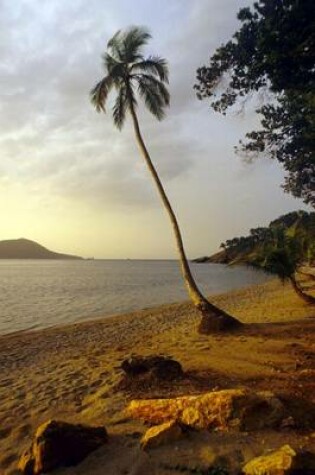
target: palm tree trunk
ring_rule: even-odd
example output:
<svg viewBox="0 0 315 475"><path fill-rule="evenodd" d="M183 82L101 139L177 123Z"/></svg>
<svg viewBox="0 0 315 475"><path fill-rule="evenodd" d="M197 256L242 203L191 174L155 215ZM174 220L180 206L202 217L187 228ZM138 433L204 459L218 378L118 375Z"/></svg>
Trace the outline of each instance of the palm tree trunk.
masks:
<svg viewBox="0 0 315 475"><path fill-rule="evenodd" d="M199 328L199 333L209 333L215 331L220 331L241 325L239 321L222 310L217 308L204 297L197 286L192 275L185 252L179 226L174 212L148 152L142 137L136 113L131 103L130 108L135 134L140 151L147 165L159 192L160 197L169 216L175 236L177 249L179 255L182 274L190 297L194 305L202 313L202 319Z"/></svg>
<svg viewBox="0 0 315 475"><path fill-rule="evenodd" d="M315 305L315 298L312 296L308 294L304 293L302 289L296 280L294 274L292 274L289 278L293 288L298 296L303 299L306 303Z"/></svg>
<svg viewBox="0 0 315 475"><path fill-rule="evenodd" d="M315 280L315 275L308 272L302 271L298 269L296 272L298 272L298 273L307 277L311 280Z"/></svg>

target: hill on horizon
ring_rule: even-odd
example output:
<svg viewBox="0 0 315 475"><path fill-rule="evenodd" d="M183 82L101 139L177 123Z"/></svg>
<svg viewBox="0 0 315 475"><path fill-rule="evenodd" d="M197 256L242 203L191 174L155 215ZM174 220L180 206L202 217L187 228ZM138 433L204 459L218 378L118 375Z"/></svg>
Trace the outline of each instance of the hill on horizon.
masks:
<svg viewBox="0 0 315 475"><path fill-rule="evenodd" d="M0 241L0 259L66 259L82 259L82 257L54 252L35 242L24 238L16 239L6 240Z"/></svg>

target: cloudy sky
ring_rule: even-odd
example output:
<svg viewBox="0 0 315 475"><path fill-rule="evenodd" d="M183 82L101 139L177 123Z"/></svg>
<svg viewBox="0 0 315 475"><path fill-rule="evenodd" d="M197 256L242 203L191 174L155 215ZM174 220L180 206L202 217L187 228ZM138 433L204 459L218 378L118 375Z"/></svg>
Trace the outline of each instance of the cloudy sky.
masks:
<svg viewBox="0 0 315 475"><path fill-rule="evenodd" d="M192 89L197 67L205 63L216 47L228 39L237 27L236 13L241 6L249 5L245 0L54 0L0 0L0 75L1 79L0 124L0 187L1 239L27 237L57 251L106 258L175 258L173 238L168 220L137 150L130 123L120 132L113 127L111 117L95 113L89 102L89 90L102 75L101 58L109 38L119 29L132 25L146 25L154 36L147 48L147 54L159 54L169 60L171 105L165 120L159 123L141 108L139 113L143 134L181 224L188 255L194 257L214 252L223 240L246 233L249 228L264 225L281 214L303 207L302 202L284 194L279 186L283 179L283 172L275 162L262 159L249 166L234 154L233 146L256 123L251 104L244 110L235 111L225 118L211 111L206 101L198 102Z"/></svg>

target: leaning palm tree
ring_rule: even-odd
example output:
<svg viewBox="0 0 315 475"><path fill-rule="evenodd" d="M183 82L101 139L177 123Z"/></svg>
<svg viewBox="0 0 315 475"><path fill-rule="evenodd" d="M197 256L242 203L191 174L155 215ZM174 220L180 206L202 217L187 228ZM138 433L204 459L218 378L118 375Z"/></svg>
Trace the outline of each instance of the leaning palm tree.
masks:
<svg viewBox="0 0 315 475"><path fill-rule="evenodd" d="M299 272L299 268L301 264L301 256L298 242L291 238L285 236L284 231L283 233L282 245L266 249L264 255L261 256L261 261L258 267L264 271L264 272L278 276L283 283L287 281L290 282L296 294L308 304L315 305L315 297L305 292L299 283L296 278L296 273ZM305 274L309 277L311 275Z"/></svg>
<svg viewBox="0 0 315 475"><path fill-rule="evenodd" d="M198 288L191 273L184 249L182 238L177 220L156 170L153 164L141 134L136 111L138 105L136 95L141 98L150 112L159 120L164 119L165 109L169 104L170 98L166 85L168 81L168 67L165 59L155 56L144 57L142 53L143 48L151 37L150 33L145 28L139 27L131 27L124 32L119 31L109 40L107 52L103 56L103 61L106 74L91 91L91 101L98 112L105 112L105 106L109 93L113 88L118 93L112 109L114 124L121 130L123 126L128 112L131 116L137 143L154 181L161 199L171 221L176 240L177 248L179 254L182 272L189 295L193 303L202 314L202 318L199 331L205 333L221 330L237 326L240 322L210 303L202 294Z"/></svg>

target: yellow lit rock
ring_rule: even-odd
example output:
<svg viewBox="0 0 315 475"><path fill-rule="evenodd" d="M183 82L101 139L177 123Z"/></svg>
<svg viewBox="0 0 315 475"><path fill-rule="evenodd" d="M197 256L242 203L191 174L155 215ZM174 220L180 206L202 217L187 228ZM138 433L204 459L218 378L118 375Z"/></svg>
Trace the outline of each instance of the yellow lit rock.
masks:
<svg viewBox="0 0 315 475"><path fill-rule="evenodd" d="M160 446L167 443L175 441L182 437L183 432L180 426L176 421L170 421L163 424L149 428L141 440L141 444L142 448L151 448Z"/></svg>
<svg viewBox="0 0 315 475"><path fill-rule="evenodd" d="M283 407L281 403L275 396L270 393L256 393L243 389L231 389L207 393L195 396L186 396L170 399L135 400L130 403L127 409L127 414L131 417L155 424L159 424L171 421L176 421L197 429L210 429L226 430L230 429L243 430L259 429L265 427L271 427L279 423L283 417Z"/></svg>
<svg viewBox="0 0 315 475"><path fill-rule="evenodd" d="M279 449L269 454L265 455L255 458L246 464L243 468L243 473L246 475L284 475L289 474L293 470L295 461L296 453L289 445L285 445Z"/></svg>

